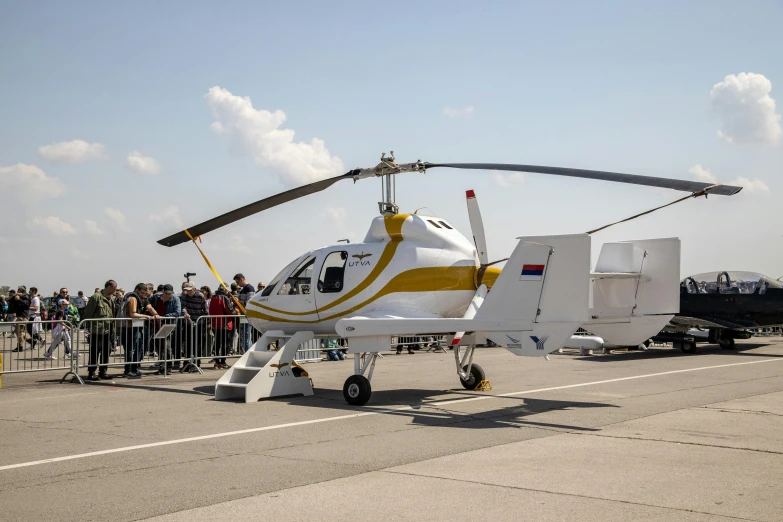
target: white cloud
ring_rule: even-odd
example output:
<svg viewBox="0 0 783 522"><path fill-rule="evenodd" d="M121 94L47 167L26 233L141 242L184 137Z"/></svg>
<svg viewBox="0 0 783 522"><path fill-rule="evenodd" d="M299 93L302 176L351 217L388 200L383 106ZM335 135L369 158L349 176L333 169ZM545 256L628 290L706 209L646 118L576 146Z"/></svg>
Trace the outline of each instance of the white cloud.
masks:
<svg viewBox="0 0 783 522"><path fill-rule="evenodd" d="M149 156L144 155L138 151L131 151L126 158L126 164L133 170L141 174L150 175L158 175L161 171L161 165L157 160Z"/></svg>
<svg viewBox="0 0 783 522"><path fill-rule="evenodd" d="M210 127L218 134L225 134L233 144L251 156L257 165L273 169L279 176L281 181L288 185L300 185L339 175L345 172L342 161L337 156L332 156L325 146L323 140L314 137L309 143L294 141L295 134L293 130L280 128L286 120L286 114L280 110L272 112L261 109L255 109L249 97L239 97L218 86L210 88L205 98L215 120Z"/></svg>
<svg viewBox="0 0 783 522"><path fill-rule="evenodd" d="M71 247L70 252L72 257L79 260L87 260L91 259L90 255L86 253L83 249L78 248L74 246L75 247Z"/></svg>
<svg viewBox="0 0 783 522"><path fill-rule="evenodd" d="M743 187L743 191L739 194L766 193L771 191L764 181L757 178L751 179L741 176L727 182L720 182L715 175L712 174L710 170L703 167L698 164L691 167L688 171L695 180L707 183L722 183L728 185Z"/></svg>
<svg viewBox="0 0 783 522"><path fill-rule="evenodd" d="M247 246L247 240L242 238L237 234L232 234L229 245L228 246L228 250L239 254L251 254L252 252L251 248Z"/></svg>
<svg viewBox="0 0 783 522"><path fill-rule="evenodd" d="M690 168L688 171L692 176L696 180L701 182L710 183L717 183L717 178L711 173L709 169L704 169L701 165L697 164Z"/></svg>
<svg viewBox="0 0 783 522"><path fill-rule="evenodd" d="M149 221L165 224L171 224L180 229L184 229L184 224L181 218L179 208L173 205L169 205L161 214L149 214Z"/></svg>
<svg viewBox="0 0 783 522"><path fill-rule="evenodd" d="M731 74L726 76L723 81L714 85L710 93L713 111L719 115L722 123L718 136L730 144L763 143L775 143L781 138L781 115L776 113L776 102L770 95L773 83L762 74L743 73L737 75Z"/></svg>
<svg viewBox="0 0 783 522"><path fill-rule="evenodd" d="M126 217L124 215L120 210L108 207L104 211L105 215L115 223L120 230L126 232L130 231L130 227L128 226Z"/></svg>
<svg viewBox="0 0 783 522"><path fill-rule="evenodd" d="M18 190L25 200L34 200L44 197L58 197L64 192L64 186L58 178L54 178L48 177L42 169L34 165L29 165L21 163L16 163L18 164L6 167L0 167L0 186Z"/></svg>
<svg viewBox="0 0 783 522"><path fill-rule="evenodd" d="M475 107L468 105L460 108L447 107L443 109L443 115L451 118L465 116L471 116L475 111Z"/></svg>
<svg viewBox="0 0 783 522"><path fill-rule="evenodd" d="M103 235L104 231L98 226L97 222L92 220L86 219L84 221L86 231L90 234L96 236Z"/></svg>
<svg viewBox="0 0 783 522"><path fill-rule="evenodd" d="M326 216L330 217L336 226L344 227L347 216L347 212L345 208L341 207L325 207L324 210Z"/></svg>
<svg viewBox="0 0 783 522"><path fill-rule="evenodd" d="M76 235L77 233L76 229L68 223L63 221L58 217L52 216L44 218L35 218L28 223L31 228L36 228L44 230L50 234L55 236L70 235Z"/></svg>
<svg viewBox="0 0 783 522"><path fill-rule="evenodd" d="M513 173L505 174L498 171L492 171L492 179L495 184L502 187L509 187L515 185L522 185L525 181L525 177L523 173Z"/></svg>
<svg viewBox="0 0 783 522"><path fill-rule="evenodd" d="M103 144L95 142L89 143L83 140L74 140L70 141L64 141L38 147L38 153L40 157L49 162L64 164L80 164L92 159L99 159L105 157L105 148Z"/></svg>
<svg viewBox="0 0 783 522"><path fill-rule="evenodd" d="M743 187L743 193L766 193L770 192L769 187L761 180L757 178L752 180L744 177L738 177L727 184L741 186Z"/></svg>

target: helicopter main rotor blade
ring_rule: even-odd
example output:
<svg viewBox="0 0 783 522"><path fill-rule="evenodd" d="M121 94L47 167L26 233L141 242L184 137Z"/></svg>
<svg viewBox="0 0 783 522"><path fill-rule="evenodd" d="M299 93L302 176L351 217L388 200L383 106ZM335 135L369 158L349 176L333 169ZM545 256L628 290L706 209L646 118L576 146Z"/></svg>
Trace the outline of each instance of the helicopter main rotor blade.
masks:
<svg viewBox="0 0 783 522"><path fill-rule="evenodd" d="M351 171L343 175L330 178L292 189L260 200L211 219L187 229L194 238L257 213L296 199L324 190L340 180L347 179L352 179L357 171ZM184 230L158 241L160 245L171 247L190 241L190 237Z"/></svg>
<svg viewBox="0 0 783 522"><path fill-rule="evenodd" d="M664 188L689 192L698 192L714 184L709 183L620 173L569 168L543 166L510 164L482 163L457 163L441 164L425 163L424 165L427 169L439 167L478 170L495 170L536 173L591 179ZM709 194L724 195L730 196L739 192L743 187L720 185L709 191Z"/></svg>

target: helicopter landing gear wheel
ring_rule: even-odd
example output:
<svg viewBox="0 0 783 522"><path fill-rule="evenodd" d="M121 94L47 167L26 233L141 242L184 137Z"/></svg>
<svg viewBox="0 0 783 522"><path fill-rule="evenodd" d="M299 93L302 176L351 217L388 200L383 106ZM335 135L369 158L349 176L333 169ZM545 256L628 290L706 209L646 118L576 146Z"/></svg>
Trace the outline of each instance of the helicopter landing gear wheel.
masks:
<svg viewBox="0 0 783 522"><path fill-rule="evenodd" d="M690 354L694 354L698 352L698 348L696 343L694 342L682 342L680 345L680 349L683 353Z"/></svg>
<svg viewBox="0 0 783 522"><path fill-rule="evenodd" d="M460 378L460 382L464 388L470 390L474 390L478 385L480 383L485 380L485 373L483 369L476 363L472 364L470 369L470 373L467 379ZM463 367L463 372L467 372L467 366Z"/></svg>
<svg viewBox="0 0 783 522"><path fill-rule="evenodd" d="M726 338L724 339L720 339L718 342L720 348L724 350L734 350L736 347L735 340L732 338Z"/></svg>
<svg viewBox="0 0 783 522"><path fill-rule="evenodd" d="M369 401L371 394L371 388L370 381L362 375L352 375L344 382L343 393L345 399L350 405L359 406L363 406Z"/></svg>
<svg viewBox="0 0 783 522"><path fill-rule="evenodd" d="M346 379L343 389L343 395L347 403L354 406L363 406L369 401L371 394L371 387L370 382L374 370L376 358L381 355L376 352L364 352L362 353L354 353L354 374Z"/></svg>

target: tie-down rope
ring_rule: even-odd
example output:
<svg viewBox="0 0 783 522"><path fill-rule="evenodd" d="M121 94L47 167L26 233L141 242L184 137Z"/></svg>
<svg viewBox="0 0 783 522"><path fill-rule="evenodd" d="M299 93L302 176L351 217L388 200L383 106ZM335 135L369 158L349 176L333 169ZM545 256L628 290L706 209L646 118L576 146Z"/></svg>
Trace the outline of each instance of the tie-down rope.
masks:
<svg viewBox="0 0 783 522"><path fill-rule="evenodd" d="M586 232L586 234L590 235L597 232L618 224L626 222L651 213L661 209L689 199L707 195L709 191L721 185L719 184L714 184L694 193L669 203L646 211L619 221L605 225L599 228Z"/></svg>

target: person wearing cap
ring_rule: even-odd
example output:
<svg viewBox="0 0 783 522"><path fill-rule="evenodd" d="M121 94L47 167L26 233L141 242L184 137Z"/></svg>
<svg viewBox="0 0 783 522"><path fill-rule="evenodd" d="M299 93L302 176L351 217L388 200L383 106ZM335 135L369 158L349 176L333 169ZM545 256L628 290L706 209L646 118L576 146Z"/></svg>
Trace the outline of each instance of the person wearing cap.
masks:
<svg viewBox="0 0 783 522"><path fill-rule="evenodd" d="M252 284L248 283L245 277L241 272L235 275L233 279L239 288L238 299L243 308L246 308L247 304L255 293L255 289ZM247 323L240 324L239 351L240 354L248 351L251 345L251 334L252 326Z"/></svg>
<svg viewBox="0 0 783 522"><path fill-rule="evenodd" d="M53 359L53 351L58 348L61 343L64 345L66 357L72 357L71 332L72 327L69 323L69 310L70 302L64 299L60 299L57 303L58 308L54 315L54 325L52 329L52 341L49 348L45 353L45 359L49 360Z"/></svg>
<svg viewBox="0 0 783 522"><path fill-rule="evenodd" d="M184 320L180 322L180 345L177 359L183 355L187 357L196 356L196 364L200 367L200 357L205 346L207 323L198 319L208 314L206 299L193 282L185 282L183 286L183 291L180 298Z"/></svg>
<svg viewBox="0 0 783 522"><path fill-rule="evenodd" d="M175 324L178 318L182 316L180 299L174 293L173 285L168 284L163 285L161 293L157 293L149 298L149 303L156 319L156 326L159 327L166 323ZM166 360L171 358L170 350L167 349L165 339L157 340L158 346L157 350L160 358ZM157 373L161 374L170 372L172 368L171 362L167 362L167 370L160 368ZM171 346L177 346L176 334L172 334Z"/></svg>

